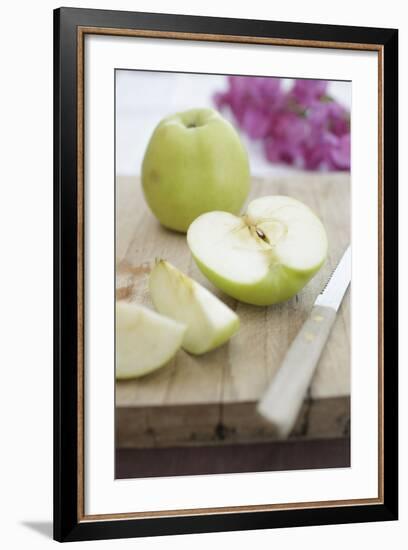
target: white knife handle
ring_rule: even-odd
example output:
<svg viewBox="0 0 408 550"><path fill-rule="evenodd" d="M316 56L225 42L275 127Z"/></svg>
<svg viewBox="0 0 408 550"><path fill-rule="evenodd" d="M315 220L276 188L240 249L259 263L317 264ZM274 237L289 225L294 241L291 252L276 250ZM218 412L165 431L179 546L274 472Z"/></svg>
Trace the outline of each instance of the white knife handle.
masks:
<svg viewBox="0 0 408 550"><path fill-rule="evenodd" d="M270 385L258 405L258 412L265 418L274 425L277 433L280 437L287 437L293 428L314 373L317 364L328 337L336 316L336 311L330 307L314 306L311 313L292 343L281 366L274 377Z"/></svg>

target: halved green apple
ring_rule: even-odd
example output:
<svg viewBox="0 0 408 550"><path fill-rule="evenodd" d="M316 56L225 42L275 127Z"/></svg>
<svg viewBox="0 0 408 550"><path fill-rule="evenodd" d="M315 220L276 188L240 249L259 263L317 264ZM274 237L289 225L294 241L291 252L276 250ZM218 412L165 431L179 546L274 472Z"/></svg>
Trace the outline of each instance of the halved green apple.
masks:
<svg viewBox="0 0 408 550"><path fill-rule="evenodd" d="M169 318L163 316L143 306L119 300L116 304L116 379L140 377L165 365L175 354L180 347L186 330L186 326Z"/></svg>
<svg viewBox="0 0 408 550"><path fill-rule="evenodd" d="M199 269L214 285L237 300L255 305L269 305L287 300L300 291L322 266L327 255L328 243L326 232L322 223L309 207L297 200L286 196L266 196L254 200L250 203L245 215L238 217L226 212L215 211L201 215L190 225L187 235L188 244Z"/></svg>
<svg viewBox="0 0 408 550"><path fill-rule="evenodd" d="M149 282L150 291L153 303L159 312L187 326L182 345L185 350L193 354L201 354L211 350L225 343L239 328L239 318L232 310L208 290L166 261L158 260L151 272Z"/></svg>

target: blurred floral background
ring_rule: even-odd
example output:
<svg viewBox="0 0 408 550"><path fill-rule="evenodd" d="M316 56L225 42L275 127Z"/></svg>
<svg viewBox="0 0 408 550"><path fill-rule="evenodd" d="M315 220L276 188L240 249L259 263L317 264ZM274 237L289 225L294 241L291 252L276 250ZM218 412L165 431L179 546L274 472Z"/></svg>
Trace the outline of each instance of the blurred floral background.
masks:
<svg viewBox="0 0 408 550"><path fill-rule="evenodd" d="M188 74L118 70L116 74L116 171L118 175L138 175L146 146L154 127L164 117L175 112L197 107L212 107L217 109L234 124L239 131L249 153L252 175L259 176L280 174L296 170L335 171L348 171L350 167L350 129L351 83L314 80L235 76Z"/></svg>

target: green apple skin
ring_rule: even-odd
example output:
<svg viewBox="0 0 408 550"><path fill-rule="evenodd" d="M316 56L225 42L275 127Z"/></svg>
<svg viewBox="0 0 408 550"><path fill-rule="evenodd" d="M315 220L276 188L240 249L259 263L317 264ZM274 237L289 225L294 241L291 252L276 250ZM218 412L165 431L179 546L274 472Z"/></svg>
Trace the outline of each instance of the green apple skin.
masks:
<svg viewBox="0 0 408 550"><path fill-rule="evenodd" d="M239 301L253 305L260 306L267 306L286 301L293 297L296 294L309 282L320 269L324 263L324 260L308 271L298 272L285 266L279 266L273 273L269 273L261 282L258 282L256 286L237 283L219 275L205 265L193 254L192 254L197 266L204 275L219 289Z"/></svg>
<svg viewBox="0 0 408 550"><path fill-rule="evenodd" d="M235 128L216 111L212 109L192 109L166 118L156 127L146 149L142 165L142 186L146 200L152 212L163 226L179 232L186 232L192 221L205 212L220 210L232 213L238 213L246 200L250 188L249 165L247 153Z"/></svg>

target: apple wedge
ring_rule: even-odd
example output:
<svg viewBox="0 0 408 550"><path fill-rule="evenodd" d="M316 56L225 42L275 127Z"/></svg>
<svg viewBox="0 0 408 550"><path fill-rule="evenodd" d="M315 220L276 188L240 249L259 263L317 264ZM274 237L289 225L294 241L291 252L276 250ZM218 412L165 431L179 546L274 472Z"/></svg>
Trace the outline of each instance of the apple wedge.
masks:
<svg viewBox="0 0 408 550"><path fill-rule="evenodd" d="M255 305L269 305L288 300L301 290L322 266L327 255L328 243L326 232L322 223L309 207L297 200L286 196L266 196L254 200L249 204L246 214L240 217L224 212L215 211L201 215L190 225L187 235L188 244L198 267L207 278L217 287L229 295L240 301Z"/></svg>
<svg viewBox="0 0 408 550"><path fill-rule="evenodd" d="M165 365L175 354L180 347L186 330L186 326L139 305L118 300L116 304L116 378L121 379L139 377L151 372Z"/></svg>
<svg viewBox="0 0 408 550"><path fill-rule="evenodd" d="M208 290L192 279L184 274L167 261L158 260L151 272L149 282L150 292L154 305L159 312L174 319L174 320L187 326L182 345L185 350L193 354L201 354L209 351L225 343L239 328L239 318L235 313Z"/></svg>

